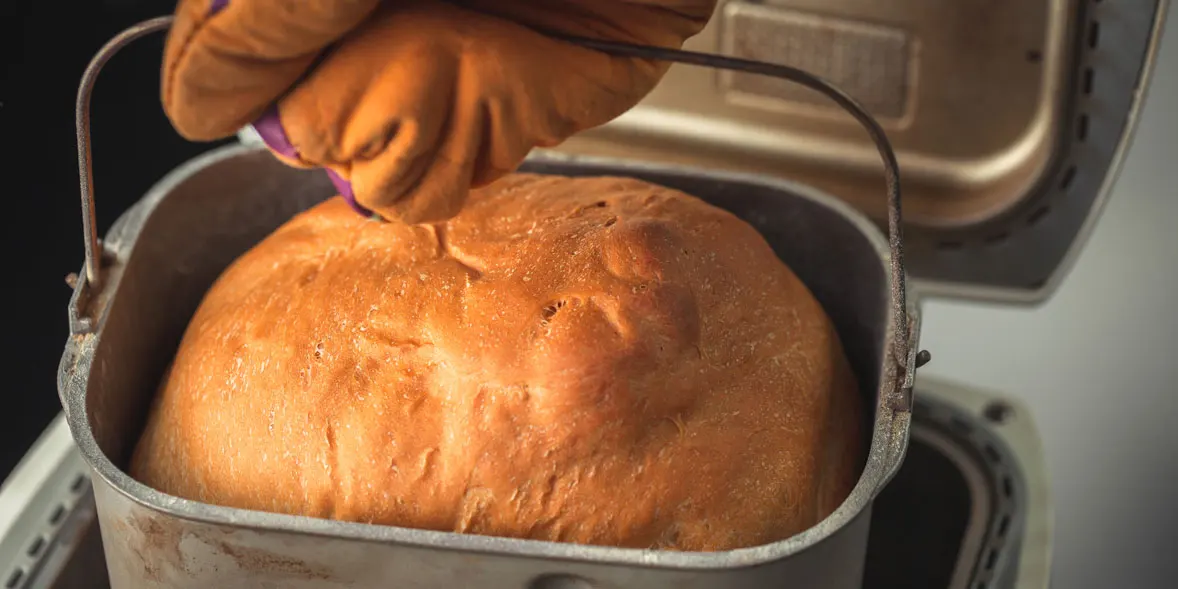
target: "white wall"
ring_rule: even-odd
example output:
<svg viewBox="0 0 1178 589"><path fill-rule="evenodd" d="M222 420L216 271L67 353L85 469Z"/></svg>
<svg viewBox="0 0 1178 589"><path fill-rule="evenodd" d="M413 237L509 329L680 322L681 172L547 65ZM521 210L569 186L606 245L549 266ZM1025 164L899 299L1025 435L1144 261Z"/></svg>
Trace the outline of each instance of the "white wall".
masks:
<svg viewBox="0 0 1178 589"><path fill-rule="evenodd" d="M1178 587L1178 8L1171 10L1141 124L1120 178L1092 238L1056 296L1039 309L1024 310L940 302L926 302L921 344L935 354L926 372L1023 398L1031 408L1044 442L1056 508L1056 536L1052 586L1066 589Z"/></svg>

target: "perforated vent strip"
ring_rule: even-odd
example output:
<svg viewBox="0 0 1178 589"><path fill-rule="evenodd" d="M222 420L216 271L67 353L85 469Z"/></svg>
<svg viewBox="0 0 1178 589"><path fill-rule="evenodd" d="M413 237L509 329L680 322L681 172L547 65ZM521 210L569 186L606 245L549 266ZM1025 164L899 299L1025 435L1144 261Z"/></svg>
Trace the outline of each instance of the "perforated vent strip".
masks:
<svg viewBox="0 0 1178 589"><path fill-rule="evenodd" d="M1007 418L1010 410L1000 404L990 405L979 416L972 415L950 406L919 399L914 410L914 417L941 429L950 435L982 463L992 489L993 499L991 523L984 537L976 563L968 585L969 589L992 589L1006 568L1017 565L1015 552L1018 548L1022 532L1022 511L1025 501L1022 496L1024 485L1014 456L993 432L988 429L987 421L998 424Z"/></svg>
<svg viewBox="0 0 1178 589"><path fill-rule="evenodd" d="M40 524L39 529L30 534L31 539L21 556L3 576L3 589L14 589L26 587L33 581L35 574L70 513L90 488L90 482L87 474L83 469L73 473L73 477L69 479L69 484L59 488L45 490L59 496Z"/></svg>
<svg viewBox="0 0 1178 589"><path fill-rule="evenodd" d="M1035 226L1051 213L1053 203L1058 199L1066 196L1073 185L1077 172L1077 166L1070 156L1059 167L1054 179L1054 188L1050 188L1042 202L1025 212L1014 220L999 224L990 231L972 239L968 238L943 239L935 242L935 248L944 251L958 250L968 246L994 247L1005 243L1014 232ZM1076 143L1087 142L1089 134L1090 116L1085 110L1085 101L1092 95L1096 82L1096 73L1092 64L1092 55L1100 46L1100 22L1093 9L1083 11L1087 15L1086 28L1082 28L1084 39L1081 49L1080 62L1085 64L1075 82L1074 101L1075 112L1071 118L1071 129ZM1026 55L1027 62L1038 63L1042 62L1042 53L1038 50L1029 50ZM1093 4L1100 4L1102 0L1089 0Z"/></svg>

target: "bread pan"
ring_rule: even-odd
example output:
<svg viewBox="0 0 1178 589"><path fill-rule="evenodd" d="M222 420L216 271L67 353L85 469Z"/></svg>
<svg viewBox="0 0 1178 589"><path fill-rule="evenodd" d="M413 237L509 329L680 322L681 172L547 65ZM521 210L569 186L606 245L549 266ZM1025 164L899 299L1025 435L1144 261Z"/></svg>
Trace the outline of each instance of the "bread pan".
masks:
<svg viewBox="0 0 1178 589"><path fill-rule="evenodd" d="M870 221L848 205L804 185L761 177L674 166L554 155L531 158L523 170L545 174L630 176L679 189L733 212L753 224L821 302L837 328L871 414L870 446L860 479L841 507L813 528L776 543L732 551L696 553L589 546L408 529L232 509L166 496L131 479L123 469L144 423L147 406L189 320L210 284L230 262L295 214L334 194L325 175L286 167L261 148L232 145L178 167L117 221L103 242L97 239L89 148L89 96L97 73L118 47L169 24L167 16L133 27L107 44L87 69L79 92L78 132L87 261L70 303L71 330L59 373L59 389L72 435L95 475L94 494L112 587L385 587L391 582L403 587L557 588L564 587L718 588L780 586L851 588L861 585L872 501L899 466L908 443L918 320L906 293L900 239L900 195L894 153L876 122L860 109L858 115L876 140L890 174L877 193L892 206L890 243ZM805 83L825 87L796 70L777 68ZM856 102L826 86L835 101L856 109ZM604 50L643 52L641 48L618 45Z"/></svg>
<svg viewBox="0 0 1178 589"><path fill-rule="evenodd" d="M846 502L820 525L789 539L765 546L720 553L674 553L573 545L395 528L230 509L167 496L132 480L123 469L145 420L148 404L188 321L213 279L236 257L298 211L334 194L325 176L286 167L260 148L233 146L215 151L178 168L116 222L103 244L102 280L95 289L82 277L75 292L79 312L61 364L59 387L72 434L94 473L94 491L112 587L173 587L383 587L395 579L404 587L574 588L553 575L573 575L588 582L584 587L700 588L786 586L858 587L863 570L871 501L900 464L907 443L910 413L894 408L903 384L889 362L889 281L886 240L870 223L848 207L807 187L761 178L601 160L542 158L527 163L527 171L573 175L606 174L633 176L682 189L732 211L753 223L821 301L837 326L867 399L875 409L870 452L861 479Z"/></svg>

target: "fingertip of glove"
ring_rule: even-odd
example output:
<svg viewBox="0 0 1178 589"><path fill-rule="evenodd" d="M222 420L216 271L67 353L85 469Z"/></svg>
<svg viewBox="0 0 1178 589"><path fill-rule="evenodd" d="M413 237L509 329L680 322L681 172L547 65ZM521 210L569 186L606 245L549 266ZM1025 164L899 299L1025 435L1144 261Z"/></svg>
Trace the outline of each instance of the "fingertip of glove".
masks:
<svg viewBox="0 0 1178 589"><path fill-rule="evenodd" d="M233 134L231 131L226 131L218 127L212 127L202 123L199 117L185 108L174 103L165 102L163 106L166 115L174 130L186 140L194 142L207 142L219 140Z"/></svg>
<svg viewBox="0 0 1178 589"><path fill-rule="evenodd" d="M350 207L357 213L363 216L383 220L381 216L360 204L356 201L352 185L335 171L329 168L325 168L327 175L341 196Z"/></svg>
<svg viewBox="0 0 1178 589"><path fill-rule="evenodd" d="M175 10L175 20L169 32L165 52L160 91L162 105L166 115L178 134L190 141L213 141L233 133L211 123L210 117L201 114L201 109L195 108L188 92L178 91L177 85L182 81L178 73L189 53L193 39L211 17L224 10L231 0L182 0Z"/></svg>
<svg viewBox="0 0 1178 589"><path fill-rule="evenodd" d="M251 125L267 146L278 155L294 160L299 160L300 156L298 151L290 140L281 122L277 105L270 107L257 119Z"/></svg>
<svg viewBox="0 0 1178 589"><path fill-rule="evenodd" d="M299 152L290 140L282 124L277 105L270 107L257 119L251 125L266 146L277 155L297 163L301 163L302 159ZM325 167L324 169L330 180L341 196L354 211L362 216L373 217L376 213L357 203L351 183L334 170Z"/></svg>

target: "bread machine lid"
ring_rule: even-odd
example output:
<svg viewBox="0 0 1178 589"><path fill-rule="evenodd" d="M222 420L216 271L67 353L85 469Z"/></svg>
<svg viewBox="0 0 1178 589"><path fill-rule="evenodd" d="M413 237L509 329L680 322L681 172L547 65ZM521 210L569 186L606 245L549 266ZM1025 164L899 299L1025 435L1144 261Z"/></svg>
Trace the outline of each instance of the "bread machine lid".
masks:
<svg viewBox="0 0 1178 589"><path fill-rule="evenodd" d="M862 0L721 0L711 24L684 49L797 66L830 80L863 103L882 122L899 156L904 190L906 259L911 277L922 294L1033 303L1046 299L1056 288L1095 221L1124 156L1148 82L1167 0L1051 0L926 2ZM847 201L883 224L886 199L879 157L860 125L822 96L784 81L675 64L657 88L636 108L608 124L573 137L555 150L566 153L631 158L772 175L809 183Z"/></svg>

